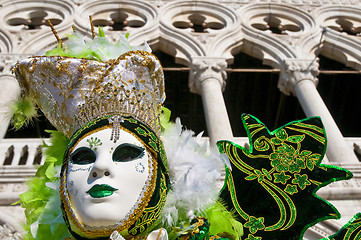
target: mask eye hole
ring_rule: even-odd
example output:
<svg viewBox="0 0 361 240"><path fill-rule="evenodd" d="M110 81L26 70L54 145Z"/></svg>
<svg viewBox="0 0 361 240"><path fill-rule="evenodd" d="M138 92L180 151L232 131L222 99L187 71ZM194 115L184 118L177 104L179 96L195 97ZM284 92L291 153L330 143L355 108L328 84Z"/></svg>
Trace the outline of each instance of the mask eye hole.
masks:
<svg viewBox="0 0 361 240"><path fill-rule="evenodd" d="M94 163L96 159L96 155L95 154L90 148L84 147L80 147L70 155L70 161L75 164L84 165L92 163Z"/></svg>
<svg viewBox="0 0 361 240"><path fill-rule="evenodd" d="M114 162L126 162L134 160L140 158L144 156L144 148L135 145L129 144L120 144L115 150L112 157Z"/></svg>

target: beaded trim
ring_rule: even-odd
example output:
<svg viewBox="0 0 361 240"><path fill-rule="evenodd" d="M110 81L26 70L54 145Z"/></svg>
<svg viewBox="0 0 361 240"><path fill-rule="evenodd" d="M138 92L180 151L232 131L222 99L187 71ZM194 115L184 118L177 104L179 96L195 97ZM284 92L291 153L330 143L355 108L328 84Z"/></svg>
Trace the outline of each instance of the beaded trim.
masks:
<svg viewBox="0 0 361 240"><path fill-rule="evenodd" d="M118 139L119 141L120 129L120 123L125 121L123 119L121 116L113 116L108 119L108 120L111 125L112 123L112 131L110 139L111 141L115 140L114 141L115 144Z"/></svg>

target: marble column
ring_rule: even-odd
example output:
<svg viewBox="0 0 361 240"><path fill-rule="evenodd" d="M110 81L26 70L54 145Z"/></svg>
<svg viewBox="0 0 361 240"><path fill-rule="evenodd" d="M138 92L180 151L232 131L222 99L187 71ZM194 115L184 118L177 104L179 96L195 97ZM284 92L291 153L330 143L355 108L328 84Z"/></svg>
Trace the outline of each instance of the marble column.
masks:
<svg viewBox="0 0 361 240"><path fill-rule="evenodd" d="M17 99L20 93L20 88L17 81L15 77L11 71L12 66L14 66L18 58L26 55L1 54L0 54L0 113L0 139L4 137L8 128L11 117L10 110L9 106L13 101Z"/></svg>
<svg viewBox="0 0 361 240"><path fill-rule="evenodd" d="M14 76L6 74L2 74L4 75L0 75L0 129L0 139L4 137L8 128L11 117L10 110L10 106L11 102L17 99L20 93L20 89L17 81Z"/></svg>
<svg viewBox="0 0 361 240"><path fill-rule="evenodd" d="M316 88L318 81L317 76L319 72L318 68L319 66L318 59L309 60L291 59L286 59L283 63L278 86L282 92L288 95L291 93L296 96L304 112L307 117L320 116L325 127L328 141L327 144L326 156L330 162L358 162L358 161L351 147L346 142L338 127L318 92Z"/></svg>
<svg viewBox="0 0 361 240"><path fill-rule="evenodd" d="M210 139L210 143L213 148L218 140L232 140L233 136L232 130L228 116L223 96L223 91L225 87L225 81L227 76L226 71L227 63L225 58L221 58L193 57L190 68L190 74L189 85L191 92L199 94L202 96L203 106L206 120L207 128Z"/></svg>

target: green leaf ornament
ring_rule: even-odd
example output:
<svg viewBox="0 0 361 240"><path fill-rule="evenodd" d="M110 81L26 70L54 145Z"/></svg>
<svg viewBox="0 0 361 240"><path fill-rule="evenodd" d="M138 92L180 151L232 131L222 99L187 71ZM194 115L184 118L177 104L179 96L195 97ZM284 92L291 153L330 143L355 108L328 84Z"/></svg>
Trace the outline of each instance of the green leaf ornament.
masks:
<svg viewBox="0 0 361 240"><path fill-rule="evenodd" d="M352 177L351 172L334 166L322 165L321 161L325 154L327 141L324 127L319 117L313 117L289 123L271 132L260 120L251 115L243 114L242 120L249 139L250 147L246 149L230 141L219 141L217 145L221 153L226 153L231 163L231 168L226 168L226 175L225 184L220 194L220 198L230 210L236 213L238 221L244 225L244 236L246 240L255 239L259 240L278 239L302 239L305 231L311 226L323 220L339 218L340 214L330 203L317 196L316 192L321 188L335 181L348 179Z"/></svg>

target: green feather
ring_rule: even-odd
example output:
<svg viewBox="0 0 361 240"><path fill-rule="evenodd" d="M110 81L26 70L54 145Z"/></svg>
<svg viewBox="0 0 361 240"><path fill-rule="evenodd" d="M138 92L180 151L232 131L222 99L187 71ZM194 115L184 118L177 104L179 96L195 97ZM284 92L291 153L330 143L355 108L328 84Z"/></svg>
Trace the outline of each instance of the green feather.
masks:
<svg viewBox="0 0 361 240"><path fill-rule="evenodd" d="M115 44L106 38L103 27L99 26L98 30L99 30L98 36L93 38L94 39L86 40L73 26L73 33L67 36L68 40L58 44L56 48L46 52L45 56L61 56L78 58L82 58L106 62L110 59L116 59L123 54L127 52L135 49L140 50L151 52L151 50L147 44L140 45L135 47L131 46L128 40L129 36L129 32L124 35L120 35L118 40Z"/></svg>
<svg viewBox="0 0 361 240"><path fill-rule="evenodd" d="M32 118L37 117L37 109L33 101L29 97L25 97L20 99L12 104L11 108L12 118L12 123L15 129L18 130L23 126L25 125L26 126L30 123Z"/></svg>
<svg viewBox="0 0 361 240"><path fill-rule="evenodd" d="M66 150L69 139L64 135L61 132L53 130L46 130L47 133L50 133L51 137L50 138L50 145L48 145L44 142L42 147L44 148L44 152L46 156L51 156L57 159L56 165L61 165L63 160L63 156Z"/></svg>
<svg viewBox="0 0 361 240"><path fill-rule="evenodd" d="M236 220L233 213L227 210L223 204L219 202L217 202L205 211L205 217L209 220L210 226L210 235L217 235L224 238L228 238L232 240L239 240L243 234L243 227L241 223Z"/></svg>
<svg viewBox="0 0 361 240"><path fill-rule="evenodd" d="M164 131L171 126L175 124L170 121L171 112L172 111L165 107L162 107L160 117L160 123L162 131Z"/></svg>
<svg viewBox="0 0 361 240"><path fill-rule="evenodd" d="M60 199L58 190L51 188L46 185L47 183L58 184L60 179L58 174L62 164L63 158L69 139L59 132L55 131L46 131L51 133L50 145L44 143L43 146L44 152L47 156L43 165L39 167L34 178L27 181L28 191L20 195L20 202L22 207L25 208L25 213L27 220L24 229L27 233L25 234L24 239L63 239L69 235L66 225L62 217L62 213L60 207ZM36 231L36 236L33 236L31 231L32 225L36 226L38 223L38 227Z"/></svg>
<svg viewBox="0 0 361 240"><path fill-rule="evenodd" d="M65 54L61 43L59 43L55 49L50 50L45 53L45 56L53 56L57 55L64 56Z"/></svg>
<svg viewBox="0 0 361 240"><path fill-rule="evenodd" d="M98 29L99 30L98 35L100 37L105 37L105 34L102 26L99 26Z"/></svg>

